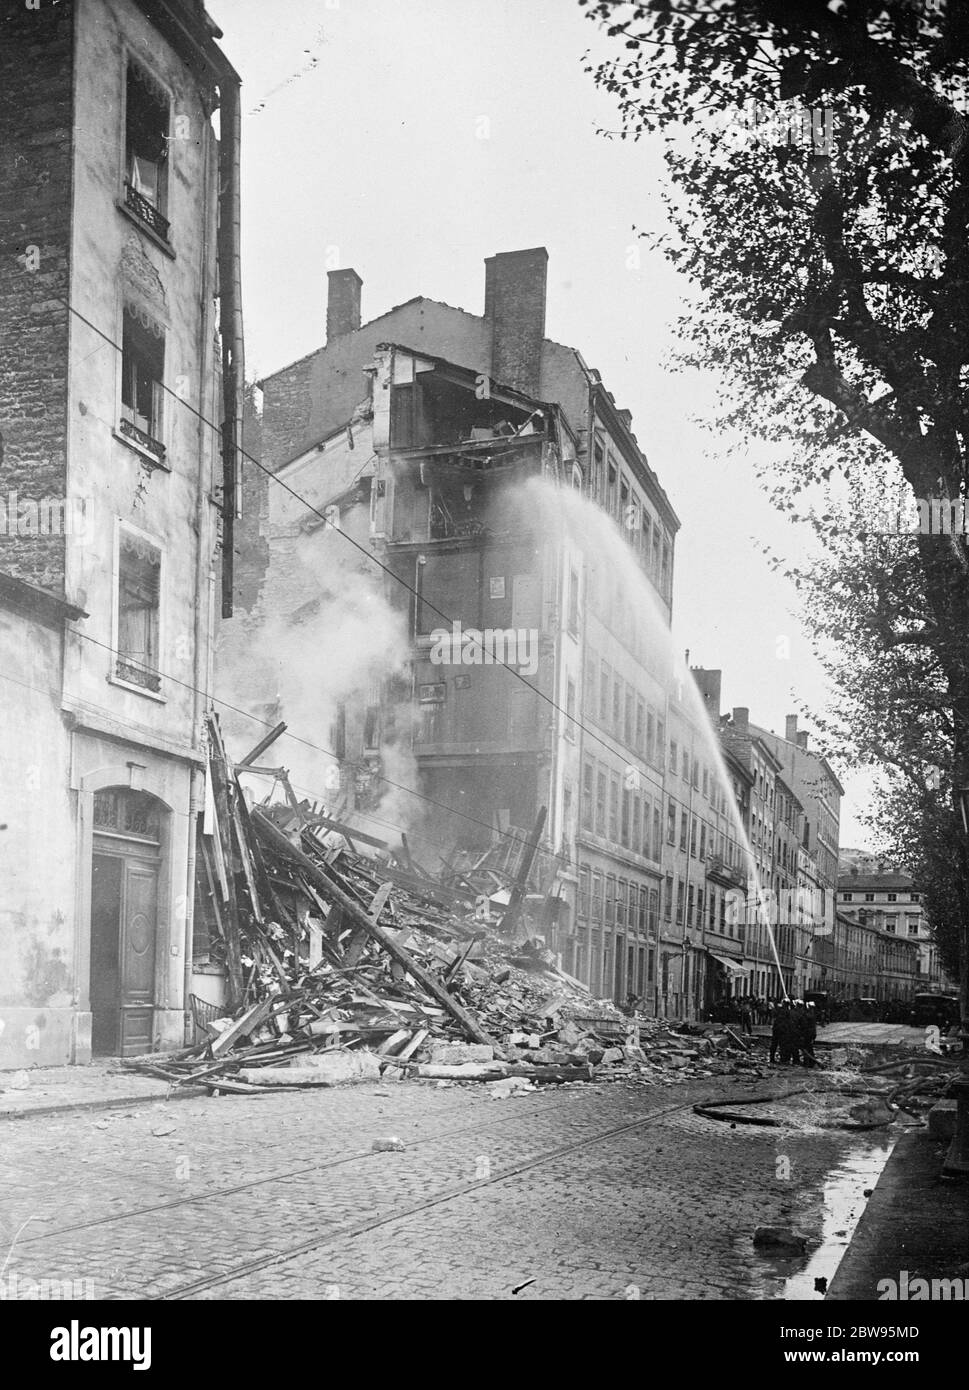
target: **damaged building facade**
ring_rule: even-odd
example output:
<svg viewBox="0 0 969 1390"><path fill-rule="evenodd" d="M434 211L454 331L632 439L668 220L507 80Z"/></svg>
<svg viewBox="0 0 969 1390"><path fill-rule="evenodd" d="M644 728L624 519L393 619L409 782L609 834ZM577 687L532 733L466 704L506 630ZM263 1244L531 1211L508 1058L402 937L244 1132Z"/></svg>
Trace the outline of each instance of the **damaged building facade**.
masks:
<svg viewBox="0 0 969 1390"><path fill-rule="evenodd" d="M362 325L360 279L353 270L330 271L326 347L261 382L262 410L251 429L259 432L265 469L288 484L297 468L318 469L314 488L302 492L319 513L337 505L342 538L312 513L283 522L289 506L266 475L249 477L236 615L220 634L219 683L227 692L254 658L272 668L275 650L260 639L278 624L280 576L291 572L286 524L317 534L317 553L351 555L368 527L372 554L385 567L384 594L399 618L406 652L390 691L360 688L356 699L341 699L340 718L308 735L342 756L339 788L329 803L362 813L359 795L386 737L411 753L410 784L420 796L403 799L399 820L430 866L458 851L458 864L474 863L493 848L493 863L514 875L544 812L530 887L555 901L542 929L567 968L604 995L655 994L661 906L669 661L659 643L649 644L617 577L609 546L555 525L530 482L591 498L625 532L664 625L670 621L677 517L631 431L631 421L577 352L545 337L546 251L536 248L488 258L482 316L420 297ZM293 715L270 681L242 702L267 724ZM313 596L303 540L300 589L290 611ZM679 964L666 970L670 1012L680 1007ZM353 475L366 493L346 508L338 500ZM684 929L671 922L668 954L680 962Z"/></svg>
<svg viewBox="0 0 969 1390"><path fill-rule="evenodd" d="M697 1017L724 993L779 993L772 937L747 916L749 836L762 887L802 906L774 926L786 988L804 988L815 916L796 891L815 870L818 835L838 832L805 829L801 765L788 769L772 735L720 728L720 672L693 670L691 683L673 668L669 642L678 520L623 411L578 352L545 337L546 251L537 248L488 258L481 316L421 296L363 324L361 278L351 269L330 271L326 346L262 381L248 418L250 450L262 463L247 472L234 618L222 625L217 665L219 694L253 716L224 711L226 735L238 751L283 719L290 728L270 760L288 765L296 791L322 810L396 846L404 828L410 848L429 870L489 871L510 882L538 842L528 886L542 905L534 924L563 966L603 998L637 998L651 1015ZM570 496L596 505L569 526Z"/></svg>
<svg viewBox="0 0 969 1390"><path fill-rule="evenodd" d="M0 919L0 1068L64 1063L182 1045L192 926L194 817L202 796L202 692L210 687L224 471L241 418L241 332L238 305L238 79L214 42L220 34L197 0L66 0L57 6L9 7L2 30L2 200L0 427L6 522L0 542L0 643L7 736L0 758L0 820L6 879ZM227 422L222 460L219 430L204 421ZM220 110L221 143L211 121Z"/></svg>

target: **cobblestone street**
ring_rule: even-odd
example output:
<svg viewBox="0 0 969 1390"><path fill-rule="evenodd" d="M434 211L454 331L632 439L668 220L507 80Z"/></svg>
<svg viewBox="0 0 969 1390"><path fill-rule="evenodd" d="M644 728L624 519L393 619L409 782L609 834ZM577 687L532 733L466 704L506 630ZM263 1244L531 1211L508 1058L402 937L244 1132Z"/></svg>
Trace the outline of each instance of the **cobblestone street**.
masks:
<svg viewBox="0 0 969 1390"><path fill-rule="evenodd" d="M752 1233L758 1225L786 1225L819 1240L824 1178L858 1147L858 1135L732 1126L695 1116L691 1106L702 1099L753 1095L749 1082L723 1081L651 1087L625 1085L558 1087L495 1101L481 1088L402 1083L320 1092L194 1099L8 1121L0 1127L3 1252L6 1296L23 1297L33 1281L84 1281L84 1295L96 1298L282 1299L299 1298L763 1299L784 1297L784 1278L807 1264L775 1266L752 1248ZM407 1145L403 1152L370 1152L373 1140L395 1135Z"/></svg>

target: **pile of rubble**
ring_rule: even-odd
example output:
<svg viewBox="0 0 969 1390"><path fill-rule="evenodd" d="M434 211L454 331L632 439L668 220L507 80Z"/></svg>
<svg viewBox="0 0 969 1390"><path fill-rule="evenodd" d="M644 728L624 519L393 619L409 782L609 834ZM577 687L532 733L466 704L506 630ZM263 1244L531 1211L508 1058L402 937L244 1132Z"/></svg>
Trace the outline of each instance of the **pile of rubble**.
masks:
<svg viewBox="0 0 969 1390"><path fill-rule="evenodd" d="M444 1083L495 1081L499 1094L540 1084L627 1079L667 1082L755 1065L747 1056L747 1045L729 1031L683 1037L669 1023L627 1017L560 970L540 939L531 935L513 890L499 920L468 891L446 886L415 866L408 851L364 856L353 843L368 838L297 802L281 769L285 800L250 809L238 776L247 766L228 763L215 719L210 721L209 806L198 837L201 891L196 910L211 925L236 1007L222 1014L212 1008L196 1010L197 1044L180 1052L128 1060L127 1064L176 1084L202 1084L214 1091L251 1092L270 1087L318 1086L388 1076L414 1076Z"/></svg>

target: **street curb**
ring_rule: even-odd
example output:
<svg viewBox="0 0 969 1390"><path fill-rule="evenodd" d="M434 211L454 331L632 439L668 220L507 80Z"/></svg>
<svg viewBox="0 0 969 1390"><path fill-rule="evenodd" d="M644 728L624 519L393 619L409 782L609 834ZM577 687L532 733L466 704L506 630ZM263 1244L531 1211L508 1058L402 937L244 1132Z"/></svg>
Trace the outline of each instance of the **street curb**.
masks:
<svg viewBox="0 0 969 1390"><path fill-rule="evenodd" d="M898 1280L902 1269L924 1277L950 1278L969 1258L969 1185L948 1180L940 1176L946 1145L930 1138L926 1129L908 1131L899 1138L880 1175L825 1296L825 1301L879 1301L878 1282L890 1278Z"/></svg>
<svg viewBox="0 0 969 1390"><path fill-rule="evenodd" d="M192 1087L184 1086L169 1094L134 1095L101 1099L95 1099L34 1107L20 1111L0 1111L0 1121L19 1121L37 1117L49 1117L56 1114L112 1109L144 1104L166 1103L174 1100L195 1098L206 1095L205 1087Z"/></svg>

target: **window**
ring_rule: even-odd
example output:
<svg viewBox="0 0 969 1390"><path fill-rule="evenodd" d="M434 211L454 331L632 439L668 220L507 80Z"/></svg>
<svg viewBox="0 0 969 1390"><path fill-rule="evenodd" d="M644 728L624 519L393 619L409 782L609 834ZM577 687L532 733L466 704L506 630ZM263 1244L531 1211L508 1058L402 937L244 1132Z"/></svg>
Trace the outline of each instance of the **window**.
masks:
<svg viewBox="0 0 969 1390"><path fill-rule="evenodd" d="M888 915L885 920L885 927L886 931L892 934L895 934L897 926L897 916L893 915Z"/></svg>
<svg viewBox="0 0 969 1390"><path fill-rule="evenodd" d="M653 723L651 715L647 723L646 705L642 698L637 697L636 704L636 717L635 748L638 753L645 756L650 763L653 756Z"/></svg>
<svg viewBox="0 0 969 1390"><path fill-rule="evenodd" d="M667 844L675 846L676 841L676 805L672 798L668 801L667 814Z"/></svg>
<svg viewBox="0 0 969 1390"><path fill-rule="evenodd" d="M575 720L576 686L574 681L570 679L567 681L566 696L566 721L564 731L565 737L574 743L575 739L574 724Z"/></svg>
<svg viewBox="0 0 969 1390"><path fill-rule="evenodd" d="M688 832L688 814L686 810L682 810L680 822L680 835L679 848L683 851L687 850Z"/></svg>
<svg viewBox="0 0 969 1390"><path fill-rule="evenodd" d="M658 804L653 809L653 852L652 857L658 861L661 857L661 814Z"/></svg>
<svg viewBox="0 0 969 1390"><path fill-rule="evenodd" d="M612 727L618 735L620 731L622 719L622 683L619 677L615 675L613 684Z"/></svg>
<svg viewBox="0 0 969 1390"><path fill-rule="evenodd" d="M677 769L678 748L676 740L671 740L669 748L670 755L669 760L669 768L670 772L675 773Z"/></svg>
<svg viewBox="0 0 969 1390"><path fill-rule="evenodd" d="M676 924L683 924L684 908L685 886L683 878L677 881Z"/></svg>
<svg viewBox="0 0 969 1390"><path fill-rule="evenodd" d="M589 830L593 829L594 767L591 762L585 762L583 772L581 799L581 824L583 828Z"/></svg>
<svg viewBox="0 0 969 1390"><path fill-rule="evenodd" d="M610 671L607 663L602 662L600 669L600 684L599 717L603 727L608 726L609 712Z"/></svg>
<svg viewBox="0 0 969 1390"><path fill-rule="evenodd" d="M579 629L579 577L576 569L571 569L569 585L568 620L569 631L573 634L577 634Z"/></svg>
<svg viewBox="0 0 969 1390"><path fill-rule="evenodd" d="M917 938L919 934L919 922L910 918L907 921L907 932L908 936Z"/></svg>
<svg viewBox="0 0 969 1390"><path fill-rule="evenodd" d="M626 794L632 796L632 819L631 842L634 849L639 853L642 847L641 833L641 827L643 819L641 796L636 792ZM645 819L648 830L648 808Z"/></svg>
<svg viewBox="0 0 969 1390"><path fill-rule="evenodd" d="M596 670L597 664L594 656L586 659L584 671L584 708L583 713L593 714L595 707L596 683Z"/></svg>
<svg viewBox="0 0 969 1390"><path fill-rule="evenodd" d="M161 678L157 671L159 660L159 619L161 551L149 542L123 530L119 537L116 677L155 692L160 690Z"/></svg>
<svg viewBox="0 0 969 1390"><path fill-rule="evenodd" d="M380 703L372 703L365 707L363 731L363 746L366 751L373 751L379 749L380 743Z"/></svg>
<svg viewBox="0 0 969 1390"><path fill-rule="evenodd" d="M672 921L673 887L673 876L668 873L665 877L665 891L664 916L666 921Z"/></svg>
<svg viewBox="0 0 969 1390"><path fill-rule="evenodd" d="M603 880L601 871L594 870L592 874L592 888L591 919L593 923L602 923L602 906Z"/></svg>
<svg viewBox="0 0 969 1390"><path fill-rule="evenodd" d="M168 240L169 223L166 218L168 185L169 98L151 76L136 63L128 62L126 78L125 139L125 205L163 239Z"/></svg>
<svg viewBox="0 0 969 1390"><path fill-rule="evenodd" d="M690 775L690 756L685 746L682 750L681 769L681 775L683 780L688 782Z"/></svg>
<svg viewBox="0 0 969 1390"><path fill-rule="evenodd" d="M875 902L875 893L864 893L864 902Z"/></svg>
<svg viewBox="0 0 969 1390"><path fill-rule="evenodd" d="M916 892L912 892L910 895L912 903L918 903L920 900L920 893Z"/></svg>
<svg viewBox="0 0 969 1390"><path fill-rule="evenodd" d="M849 902L853 901L853 892L844 892L841 899L845 902Z"/></svg>
<svg viewBox="0 0 969 1390"><path fill-rule="evenodd" d="M665 758L666 737L665 732L665 720L657 715L656 726L656 753L655 757L656 765L661 768L663 765Z"/></svg>
<svg viewBox="0 0 969 1390"><path fill-rule="evenodd" d="M589 916L590 878L590 870L587 864L580 865L578 880L578 893L577 914L580 919L585 919Z"/></svg>
<svg viewBox="0 0 969 1390"><path fill-rule="evenodd" d="M618 774L611 774L610 791L608 837L613 843L618 843L620 788Z"/></svg>
<svg viewBox="0 0 969 1390"><path fill-rule="evenodd" d="M597 776L595 823L595 833L605 836L606 831L606 797L607 779L604 771L598 771Z"/></svg>
<svg viewBox="0 0 969 1390"><path fill-rule="evenodd" d="M687 891L687 907L686 926L693 927L693 920L695 901L695 888L693 884L689 884Z"/></svg>
<svg viewBox="0 0 969 1390"><path fill-rule="evenodd" d="M627 747L632 748L634 739L634 721L635 699L633 692L627 684L625 689L623 731L624 740Z"/></svg>
<svg viewBox="0 0 969 1390"><path fill-rule="evenodd" d="M700 830L699 853L699 859L704 860L706 856L706 843L707 827L705 823L701 822Z"/></svg>
<svg viewBox="0 0 969 1390"><path fill-rule="evenodd" d="M691 857L696 857L697 851L697 820L695 816L691 816L690 821L690 853Z"/></svg>
<svg viewBox="0 0 969 1390"><path fill-rule="evenodd" d="M616 879L614 875L607 875L605 881L605 927L615 927L616 899Z"/></svg>
<svg viewBox="0 0 969 1390"><path fill-rule="evenodd" d="M627 922L628 885L626 880L619 878L617 888L616 911L616 922L617 928L625 929Z"/></svg>
<svg viewBox="0 0 969 1390"><path fill-rule="evenodd" d="M887 902L897 902L897 893L893 892L889 892L887 895Z"/></svg>
<svg viewBox="0 0 969 1390"><path fill-rule="evenodd" d="M629 848L630 842L631 799L632 795L631 790L623 788L621 799L621 827L620 836L622 845Z"/></svg>
<svg viewBox="0 0 969 1390"><path fill-rule="evenodd" d="M163 386L165 355L165 330L153 321L146 312L126 303L123 318L122 341L122 404L120 430L160 461L164 460L166 451L162 442Z"/></svg>

